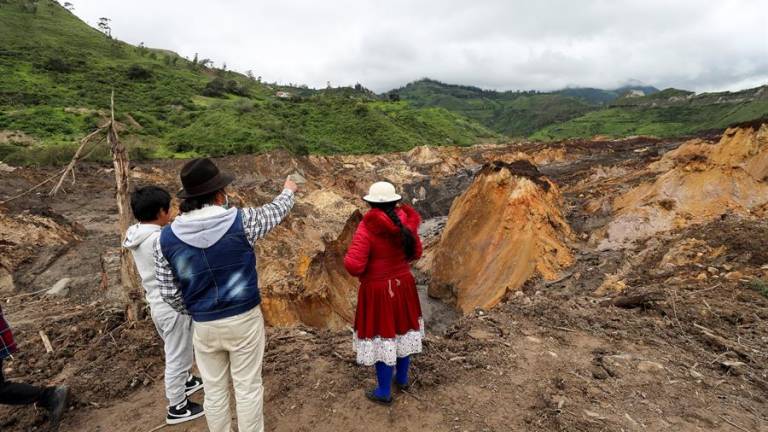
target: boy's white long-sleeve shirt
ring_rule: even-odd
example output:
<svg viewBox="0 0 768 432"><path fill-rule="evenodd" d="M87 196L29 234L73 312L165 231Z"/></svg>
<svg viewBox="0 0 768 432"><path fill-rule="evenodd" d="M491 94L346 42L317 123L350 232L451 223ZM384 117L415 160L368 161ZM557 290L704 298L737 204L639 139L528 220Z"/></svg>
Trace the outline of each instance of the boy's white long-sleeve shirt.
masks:
<svg viewBox="0 0 768 432"><path fill-rule="evenodd" d="M130 227L127 232L123 245L131 251L140 276L142 285L145 291L146 300L149 304L152 311L156 313L173 312L175 311L161 298L159 286L155 271L154 252L155 244L159 238L161 229L160 225L138 223Z"/></svg>

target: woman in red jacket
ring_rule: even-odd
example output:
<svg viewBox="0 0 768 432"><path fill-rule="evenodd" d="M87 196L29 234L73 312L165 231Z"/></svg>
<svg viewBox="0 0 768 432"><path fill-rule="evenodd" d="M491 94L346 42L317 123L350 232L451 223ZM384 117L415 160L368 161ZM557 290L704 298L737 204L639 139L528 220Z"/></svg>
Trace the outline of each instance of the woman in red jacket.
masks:
<svg viewBox="0 0 768 432"><path fill-rule="evenodd" d="M375 365L378 383L378 387L365 393L371 401L387 405L392 403L391 387L394 374L396 384L402 389L409 387L408 374L410 355L421 352L424 332L420 304L415 281L410 269L410 262L420 258L423 246L417 232L422 218L412 207L398 204L402 197L397 194L393 185L386 182L373 183L364 199L372 208L364 217L355 234L344 261L347 271L361 280L355 322L354 348L357 354L357 363L368 366Z"/></svg>

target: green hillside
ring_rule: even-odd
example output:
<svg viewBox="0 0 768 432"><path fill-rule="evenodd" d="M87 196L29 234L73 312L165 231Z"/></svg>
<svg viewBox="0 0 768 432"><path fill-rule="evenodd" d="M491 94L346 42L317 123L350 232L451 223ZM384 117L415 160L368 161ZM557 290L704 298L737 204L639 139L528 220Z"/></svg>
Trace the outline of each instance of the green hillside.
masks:
<svg viewBox="0 0 768 432"><path fill-rule="evenodd" d="M659 90L648 86L627 86L614 90L605 90L589 88L575 88L546 93L542 92L500 92L484 90L475 87L446 84L424 78L392 92L415 106L444 108L473 119L496 131L507 135L528 137L543 140L555 140L573 138L587 138L597 135L620 137L635 135L653 135L661 137L678 137L726 127L731 124L768 116L768 86L736 92L708 93L697 95L689 91L674 89Z"/></svg>
<svg viewBox="0 0 768 432"><path fill-rule="evenodd" d="M657 93L659 90L654 87L641 85L628 85L612 90L608 90L592 88L566 88L555 93L565 96L573 97L584 100L586 102L597 105L606 105L622 97L631 91L639 91L646 95Z"/></svg>
<svg viewBox="0 0 768 432"><path fill-rule="evenodd" d="M133 46L116 40L89 26L53 0L0 0L0 131L22 131L24 139L0 138L0 159L13 163L59 163L70 156L77 140L103 121L109 104L110 91L114 88L118 119L126 126L122 134L134 157L162 157L230 154L284 148L297 153L357 153L405 150L417 145L466 145L498 136L484 126L441 108L419 109L402 102L384 100L361 87L321 90L276 86L248 76L215 68L203 60L190 61L168 51Z"/></svg>
<svg viewBox="0 0 768 432"><path fill-rule="evenodd" d="M691 92L673 89L669 89L645 97L625 98L617 99L610 107L591 112L563 123L551 125L531 135L531 139L556 140L571 138L587 138L597 135L603 135L613 137L624 137L634 135L651 135L661 137L677 137L690 135L705 131L723 129L732 124L768 117L768 85L753 89L736 92L708 93L697 95Z"/></svg>
<svg viewBox="0 0 768 432"><path fill-rule="evenodd" d="M485 90L476 87L446 84L431 79L422 79L390 92L418 107L439 107L452 111L477 121L491 129L504 134L514 136L526 136L546 126L576 118L599 107L582 99L554 93L524 92L500 92Z"/></svg>
<svg viewBox="0 0 768 432"><path fill-rule="evenodd" d="M14 164L56 164L70 159L79 139L106 120L110 94L114 89L121 135L135 158L181 157L261 152L282 147L296 154L364 153L406 150L418 145L467 145L509 136L551 140L599 135L619 137L640 134L673 137L722 128L734 123L768 117L768 86L744 91L695 95L689 91L632 85L613 90L571 88L554 92L516 91L499 92L423 79L379 96L361 86L319 90L266 83L255 77L213 67L208 59L186 59L170 51L129 45L88 26L53 0L0 0L0 160Z"/></svg>

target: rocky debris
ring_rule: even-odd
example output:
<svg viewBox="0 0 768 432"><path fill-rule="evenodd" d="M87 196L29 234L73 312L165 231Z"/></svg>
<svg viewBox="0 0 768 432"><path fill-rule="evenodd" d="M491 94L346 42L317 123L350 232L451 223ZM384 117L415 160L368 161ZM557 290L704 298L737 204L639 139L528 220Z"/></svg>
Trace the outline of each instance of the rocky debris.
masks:
<svg viewBox="0 0 768 432"><path fill-rule="evenodd" d="M660 161L650 166L650 172L660 173L655 181L641 184L616 198L612 205L614 212L612 221L605 227L592 235L593 242L597 243L601 249L619 248L635 240L650 237L656 233L712 220L727 213L749 216L752 210L760 208L768 202L768 184L765 180L768 175L768 123L758 127L745 127L728 129L717 144L710 144L698 139L690 141L665 154Z"/></svg>
<svg viewBox="0 0 768 432"><path fill-rule="evenodd" d="M485 309L495 306L509 291L517 290L532 276L539 275L549 280L557 279L560 270L571 264L572 257L566 241L572 238L572 233L560 210L561 200L558 188L541 174L535 166L525 159L510 163L496 162L485 165L479 172L472 184L453 204L434 258L429 294L454 305L465 314L479 307Z"/></svg>
<svg viewBox="0 0 768 432"><path fill-rule="evenodd" d="M307 181L305 177L301 174L297 172L288 176L291 180L300 185L306 184Z"/></svg>
<svg viewBox="0 0 768 432"><path fill-rule="evenodd" d="M16 169L16 167L11 166L0 161L0 173L11 173L15 171Z"/></svg>
<svg viewBox="0 0 768 432"><path fill-rule="evenodd" d="M664 366L659 363L645 360L640 362L637 366L638 370L642 372L649 372L653 373L662 371L665 369Z"/></svg>
<svg viewBox="0 0 768 432"><path fill-rule="evenodd" d="M343 259L347 248L362 217L360 211L355 211L347 220L337 238L327 242L322 250L309 260L301 261L298 271L302 279L302 290L296 293L285 294L271 290L265 290L264 295L263 308L267 321L274 325L294 325L300 323L322 328L340 328L353 323L358 281L346 272L343 265Z"/></svg>
<svg viewBox="0 0 768 432"><path fill-rule="evenodd" d="M35 143L36 141L34 138L21 131L15 130L0 130L0 144L10 144L28 146Z"/></svg>
<svg viewBox="0 0 768 432"><path fill-rule="evenodd" d="M659 265L659 269L665 271L673 271L681 267L692 265L703 262L709 262L726 252L724 247L713 248L704 240L693 238L689 238L677 243L665 253Z"/></svg>
<svg viewBox="0 0 768 432"><path fill-rule="evenodd" d="M437 217L423 220L419 233L423 244L423 253L421 259L414 263L413 267L417 272L417 279L420 275L423 279L418 283L428 284L430 272L433 266L434 258L441 235L445 227L447 221L447 217Z"/></svg>
<svg viewBox="0 0 768 432"><path fill-rule="evenodd" d="M451 247L462 253L470 247L489 260L525 252L516 262L535 268L521 290L510 292L502 305L461 316L424 313L428 322L424 353L414 358L413 390L396 396L404 413L435 407L428 414L433 423L418 424L419 415L402 416L406 430L690 430L727 428L722 417L749 430L760 430L765 388L768 297L742 279L768 278L768 225L759 215L768 216L768 206L762 205L748 215L738 213L639 239L628 248L597 251L585 242L566 235L552 207L559 209L583 237L598 227L577 220L582 217L614 217L613 199L658 175L645 167L663 154L669 143L605 141L551 144L566 149L567 159L541 168L546 177L524 168L518 176L507 167L480 169L487 160L517 161L518 146L453 149L430 148L427 155L319 156L296 158L282 153L221 159L221 164L238 175L231 192L247 205L263 205L279 191L284 176L297 172L306 178L292 215L273 233L256 243L270 344L265 354L265 380L271 392L265 402L274 416L276 430L294 430L312 417L321 430L352 430L364 414L386 429L388 410L374 411L358 391L374 382L370 370L354 365L348 330L357 282L345 273L339 262L364 205L360 199L371 180L391 175L403 189L429 181L426 198L440 194L465 216L427 219L421 229L428 250L417 266L420 285L430 280L443 234L453 230ZM3 308L17 330L22 352L5 366L9 376L24 382L72 384L76 397L63 430L90 430L96 424L105 430L134 430L137 419L115 419L114 411L152 412L162 392L162 345L149 318L127 326L119 303L107 294L121 290L114 264L118 254L110 177L95 169L78 172L78 183L65 198L49 204L89 229L72 233L85 238L63 254L56 252L72 243L42 242L28 253L15 237L11 246L0 241L0 287L5 279L24 292L51 286L64 276L71 276L69 298L4 294ZM175 191L180 161L151 161L133 170L135 184L158 183ZM44 422L39 410L0 407L0 430L39 430ZM21 168L0 182L0 194L13 195L49 176L52 170ZM537 276L536 260L557 261L556 245L569 245L574 263L567 269L552 264L554 279ZM15 200L2 215L34 233L35 225L25 212L40 198ZM482 244L468 225L485 229L473 216L496 223L494 243ZM468 171L467 195L451 189L453 174ZM613 307L615 300L653 294L631 308ZM593 291L612 275L615 287L596 299ZM68 230L69 224L51 212L31 211ZM675 212L679 205L657 196L650 204ZM47 354L38 334L42 329L49 337L55 351ZM470 271L491 281L479 259ZM500 235L509 230L534 232L512 238ZM4 279L5 262L16 264L14 274ZM536 144L524 150L534 156L545 144ZM436 159L444 159L453 173L444 173ZM563 192L565 204L561 207L555 192ZM449 308L421 297L424 304ZM466 262L455 259L452 265L461 268ZM548 181L548 192L536 180ZM464 200L474 190L474 202ZM594 174L601 178L580 183Z"/></svg>
<svg viewBox="0 0 768 432"><path fill-rule="evenodd" d="M68 278L64 278L55 283L47 292L46 290L46 295L51 296L61 297L65 297L69 295L69 285L72 279Z"/></svg>
<svg viewBox="0 0 768 432"><path fill-rule="evenodd" d="M0 295L12 295L15 290L15 286L13 276L7 269L0 265Z"/></svg>
<svg viewBox="0 0 768 432"><path fill-rule="evenodd" d="M426 219L443 216L447 216L454 199L471 184L475 173L472 169L465 169L461 168L450 176L442 177L427 177L405 185L404 188L404 197L409 200L417 211Z"/></svg>
<svg viewBox="0 0 768 432"><path fill-rule="evenodd" d="M736 361L721 361L720 364L723 370L733 375L743 375L746 364L744 362Z"/></svg>
<svg viewBox="0 0 768 432"><path fill-rule="evenodd" d="M40 211L34 210L12 215L0 211L0 258L0 279L3 285L2 290L12 290L20 286L24 286L60 256L66 249L79 240L76 228L72 224L47 210Z"/></svg>

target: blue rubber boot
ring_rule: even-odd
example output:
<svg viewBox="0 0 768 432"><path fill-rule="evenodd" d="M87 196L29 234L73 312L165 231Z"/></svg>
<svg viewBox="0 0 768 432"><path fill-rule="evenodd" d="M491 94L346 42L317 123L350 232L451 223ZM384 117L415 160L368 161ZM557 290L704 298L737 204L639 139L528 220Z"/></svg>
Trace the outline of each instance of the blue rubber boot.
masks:
<svg viewBox="0 0 768 432"><path fill-rule="evenodd" d="M396 369L396 383L399 388L404 390L409 388L409 374L410 356L403 357L397 358Z"/></svg>
<svg viewBox="0 0 768 432"><path fill-rule="evenodd" d="M378 384L378 387L373 390L366 392L366 396L373 401L381 404L388 405L392 403L391 390L391 386L394 373L394 367L389 366L382 362L377 362L375 366Z"/></svg>

